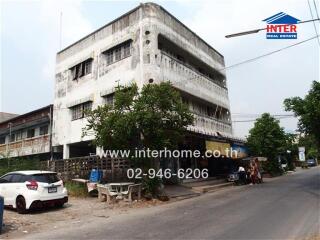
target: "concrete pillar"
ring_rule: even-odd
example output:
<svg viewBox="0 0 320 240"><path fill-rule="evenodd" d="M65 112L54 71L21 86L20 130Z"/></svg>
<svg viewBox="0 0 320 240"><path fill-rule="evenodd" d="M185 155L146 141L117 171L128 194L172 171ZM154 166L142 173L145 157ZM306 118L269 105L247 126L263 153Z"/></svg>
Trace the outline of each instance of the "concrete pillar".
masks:
<svg viewBox="0 0 320 240"><path fill-rule="evenodd" d="M68 159L70 156L70 146L68 144L64 144L63 147L63 159Z"/></svg>

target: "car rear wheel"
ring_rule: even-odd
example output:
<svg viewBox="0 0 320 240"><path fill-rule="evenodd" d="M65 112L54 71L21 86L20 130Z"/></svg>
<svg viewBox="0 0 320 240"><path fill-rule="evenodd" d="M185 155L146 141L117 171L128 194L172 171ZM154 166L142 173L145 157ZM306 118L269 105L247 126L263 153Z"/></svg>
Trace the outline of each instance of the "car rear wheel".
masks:
<svg viewBox="0 0 320 240"><path fill-rule="evenodd" d="M19 214L23 214L26 213L26 203L24 197L20 196L19 196L16 201L16 205L17 211Z"/></svg>

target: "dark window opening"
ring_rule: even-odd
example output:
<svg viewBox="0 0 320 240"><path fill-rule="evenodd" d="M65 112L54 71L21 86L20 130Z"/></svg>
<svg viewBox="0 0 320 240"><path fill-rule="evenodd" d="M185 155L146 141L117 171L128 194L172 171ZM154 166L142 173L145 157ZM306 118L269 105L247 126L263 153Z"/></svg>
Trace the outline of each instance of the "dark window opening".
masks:
<svg viewBox="0 0 320 240"><path fill-rule="evenodd" d="M33 138L35 135L35 129L28 129L27 132L27 138Z"/></svg>
<svg viewBox="0 0 320 240"><path fill-rule="evenodd" d="M44 135L48 134L48 125L40 127L40 135Z"/></svg>
<svg viewBox="0 0 320 240"><path fill-rule="evenodd" d="M5 144L5 138L6 140L5 136L1 137L0 138L0 144Z"/></svg>
<svg viewBox="0 0 320 240"><path fill-rule="evenodd" d="M78 64L70 69L72 74L72 79L75 80L91 73L92 71L92 66L93 58L92 60L91 58L87 60Z"/></svg>

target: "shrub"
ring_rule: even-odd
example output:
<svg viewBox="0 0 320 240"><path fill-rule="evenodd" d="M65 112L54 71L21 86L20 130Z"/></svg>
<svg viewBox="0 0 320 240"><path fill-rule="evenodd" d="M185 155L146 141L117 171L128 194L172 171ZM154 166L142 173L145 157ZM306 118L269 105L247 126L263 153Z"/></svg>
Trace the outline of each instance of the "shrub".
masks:
<svg viewBox="0 0 320 240"><path fill-rule="evenodd" d="M65 187L67 188L69 196L80 197L88 197L88 191L86 185L82 183L78 183L70 181L65 183Z"/></svg>

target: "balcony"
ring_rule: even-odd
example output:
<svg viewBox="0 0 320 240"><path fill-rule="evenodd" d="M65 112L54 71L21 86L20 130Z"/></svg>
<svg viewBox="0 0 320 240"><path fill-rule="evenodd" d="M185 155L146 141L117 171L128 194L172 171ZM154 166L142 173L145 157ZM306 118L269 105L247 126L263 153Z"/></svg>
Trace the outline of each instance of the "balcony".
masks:
<svg viewBox="0 0 320 240"><path fill-rule="evenodd" d="M187 92L201 99L214 103L227 109L229 109L229 105L228 92L226 87L220 82L216 80L213 80L206 76L195 70L191 67L167 54L163 51L158 59L157 57L157 64L160 68L160 72L163 77L163 81L170 81L174 86L182 91Z"/></svg>
<svg viewBox="0 0 320 240"><path fill-rule="evenodd" d="M50 152L50 144L49 135L45 135L43 136L38 136L33 138L27 139L25 139L8 144L4 144L0 145L0 155L12 157L24 156L43 153Z"/></svg>
<svg viewBox="0 0 320 240"><path fill-rule="evenodd" d="M194 114L195 120L194 125L188 127L188 130L200 133L214 136L217 135L217 131L218 132L223 135L230 136L232 135L232 127L231 123L230 123L205 116L203 116L198 114Z"/></svg>

